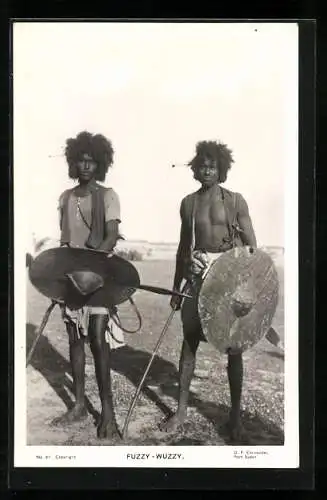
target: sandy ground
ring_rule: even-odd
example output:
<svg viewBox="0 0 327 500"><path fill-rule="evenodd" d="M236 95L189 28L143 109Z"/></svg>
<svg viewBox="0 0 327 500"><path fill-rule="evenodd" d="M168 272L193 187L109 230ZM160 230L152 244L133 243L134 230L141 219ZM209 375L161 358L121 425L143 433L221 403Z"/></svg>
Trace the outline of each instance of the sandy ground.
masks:
<svg viewBox="0 0 327 500"><path fill-rule="evenodd" d="M196 373L191 386L190 404L187 422L180 431L168 434L158 431L158 423L168 414L176 408L178 374L177 369L182 339L179 313L176 314L153 365L131 419L128 442L97 440L95 423L100 409L92 356L88 344L86 348L86 393L88 402L89 416L85 421L64 427L53 426L51 421L71 407L73 402L72 381L68 357L68 345L66 333L59 312L55 309L39 342L30 365L27 369L27 445L120 445L124 444L143 445L224 445L229 444L224 428L230 406L226 368L226 358L220 355L208 344L202 343L198 351ZM284 356L264 338L254 349L244 355L243 421L252 445L277 445L283 443L284 399ZM112 374L114 398L118 425L122 429L130 403L163 326L170 312L169 298L139 290L133 297L142 315L143 323L141 331L135 334L125 334L126 346L112 352ZM173 261L151 261L134 263L139 271L142 283L170 287L174 268ZM36 330L49 303L28 282L27 289L27 350L31 346ZM273 325L283 339L284 333L284 318L283 295L281 292L280 301ZM125 304L119 308L123 324L128 328L136 327L137 322L130 307ZM283 286L283 269L279 267L281 290Z"/></svg>

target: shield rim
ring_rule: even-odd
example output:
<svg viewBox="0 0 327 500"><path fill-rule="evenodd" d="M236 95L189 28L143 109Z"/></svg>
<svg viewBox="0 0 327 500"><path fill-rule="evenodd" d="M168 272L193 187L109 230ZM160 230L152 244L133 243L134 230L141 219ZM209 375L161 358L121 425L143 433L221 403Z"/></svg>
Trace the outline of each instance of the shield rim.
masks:
<svg viewBox="0 0 327 500"><path fill-rule="evenodd" d="M29 279L32 285L42 294L48 298L62 302L65 297L59 293L53 293L55 288L55 282L59 283L57 279L49 277L40 278L41 272L35 275L36 267L45 256L53 254L55 259L60 259L59 254L64 253L68 254L69 258L65 261L72 262L64 266L72 270L79 270L73 267L73 254L79 255L84 255L86 260L87 253L90 255L95 254L98 261L104 268L107 263L119 262L119 264L129 270L131 281L134 279L135 289L132 285L118 285L111 280L110 284L112 291L110 297L116 297L116 299L106 303L99 304L97 298L106 292L102 289L97 291L83 301L83 305L92 307L108 307L121 304L125 302L135 293L140 282L140 277L136 268L133 264L122 257L114 253L109 257L107 253L89 249L60 247L56 247L45 250L36 256L29 269ZM104 276L105 286L109 286L108 276ZM94 268L86 266L83 262L83 268L94 271ZM50 282L53 283L52 291ZM63 279L69 279L64 277L63 271ZM44 280L44 286L41 285Z"/></svg>

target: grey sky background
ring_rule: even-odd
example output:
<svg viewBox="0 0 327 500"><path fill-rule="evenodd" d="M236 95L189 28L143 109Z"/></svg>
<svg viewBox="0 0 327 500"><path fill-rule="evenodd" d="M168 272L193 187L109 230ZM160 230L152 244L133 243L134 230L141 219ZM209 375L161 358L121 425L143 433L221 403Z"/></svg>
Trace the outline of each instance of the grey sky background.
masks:
<svg viewBox="0 0 327 500"><path fill-rule="evenodd" d="M122 215L122 232L129 239L176 242L180 233L179 207L182 197L200 186L193 180L191 171L185 167L172 169L171 164L189 161L194 154L196 141L215 139L225 142L233 150L235 161L225 186L230 189L241 192L248 202L259 245L284 245L284 207L286 172L291 168L290 159L296 158L297 116L295 102L297 98L297 24L219 24L17 23L14 27L14 156L15 200L24 199L24 229L28 239L33 232L38 237L59 237L57 201L62 190L74 185L67 177L68 170L64 157L48 158L62 153L66 139L83 130L106 135L112 142L115 152L113 169L109 171L105 184L114 188L120 196Z"/></svg>

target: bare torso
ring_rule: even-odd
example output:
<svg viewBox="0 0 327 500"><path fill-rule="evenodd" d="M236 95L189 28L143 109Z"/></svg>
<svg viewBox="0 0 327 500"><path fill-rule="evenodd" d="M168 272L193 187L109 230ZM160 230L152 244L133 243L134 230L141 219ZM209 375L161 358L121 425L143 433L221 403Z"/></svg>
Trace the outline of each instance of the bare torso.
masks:
<svg viewBox="0 0 327 500"><path fill-rule="evenodd" d="M200 249L215 253L215 252L219 252L219 248L223 242L223 238L228 237L229 235L225 210L220 187L216 185L205 191L200 190L197 194L195 217L195 249Z"/></svg>

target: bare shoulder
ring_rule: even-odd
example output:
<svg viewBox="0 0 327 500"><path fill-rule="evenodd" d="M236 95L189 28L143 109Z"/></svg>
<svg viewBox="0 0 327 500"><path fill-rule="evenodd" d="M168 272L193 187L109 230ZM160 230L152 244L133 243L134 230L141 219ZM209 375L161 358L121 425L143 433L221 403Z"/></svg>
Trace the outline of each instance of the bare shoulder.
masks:
<svg viewBox="0 0 327 500"><path fill-rule="evenodd" d="M222 188L223 194L224 196L232 199L233 198L237 197L241 194L240 193L233 191L224 187L220 186L221 190Z"/></svg>
<svg viewBox="0 0 327 500"><path fill-rule="evenodd" d="M186 215L193 205L193 202L196 195L196 192L191 192L193 193L190 193L183 198L180 205L180 209L181 215Z"/></svg>
<svg viewBox="0 0 327 500"><path fill-rule="evenodd" d="M245 200L243 196L240 192L233 191L226 188L222 188L223 192L224 192L225 196L230 196L228 197L235 198L235 197L239 200Z"/></svg>
<svg viewBox="0 0 327 500"><path fill-rule="evenodd" d="M195 198L198 191L195 191L188 194L182 199L182 203L186 205L186 204L191 203L194 201L194 197Z"/></svg>
<svg viewBox="0 0 327 500"><path fill-rule="evenodd" d="M242 194L237 192L238 193L235 193L237 201L238 212L241 214L247 215L249 211L247 202L245 199Z"/></svg>
<svg viewBox="0 0 327 500"><path fill-rule="evenodd" d="M224 195L234 201L237 207L238 212L242 214L244 214L248 213L248 206L247 202L242 194L239 192L228 190L230 189L223 188Z"/></svg>

